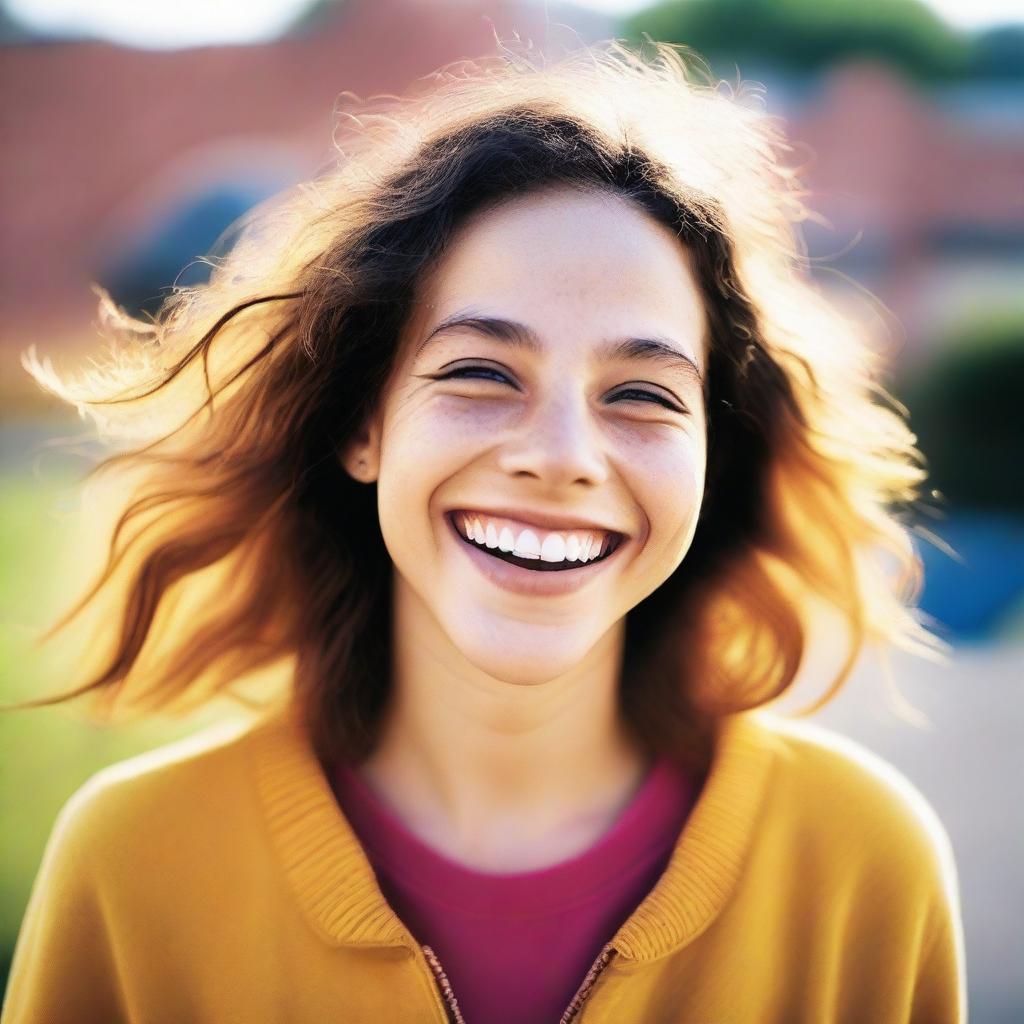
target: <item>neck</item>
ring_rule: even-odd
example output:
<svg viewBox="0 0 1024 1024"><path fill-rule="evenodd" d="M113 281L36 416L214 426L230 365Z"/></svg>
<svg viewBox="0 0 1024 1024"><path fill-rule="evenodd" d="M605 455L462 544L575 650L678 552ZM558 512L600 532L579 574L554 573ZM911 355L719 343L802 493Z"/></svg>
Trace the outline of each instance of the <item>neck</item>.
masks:
<svg viewBox="0 0 1024 1024"><path fill-rule="evenodd" d="M582 663L560 676L532 684L509 683L481 671L461 658L418 601L406 599L395 604L393 683L391 697L379 744L358 770L364 781L416 836L453 859L479 870L506 872L534 870L582 852L606 831L628 804L651 767L651 758L627 735L619 711L618 685L623 623L603 637Z"/></svg>

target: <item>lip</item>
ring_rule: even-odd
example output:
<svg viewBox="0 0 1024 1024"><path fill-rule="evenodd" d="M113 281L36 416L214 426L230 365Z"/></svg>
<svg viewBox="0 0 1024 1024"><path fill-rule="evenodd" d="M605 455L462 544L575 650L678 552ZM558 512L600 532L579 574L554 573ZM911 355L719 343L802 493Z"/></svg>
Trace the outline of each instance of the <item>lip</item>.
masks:
<svg viewBox="0 0 1024 1024"><path fill-rule="evenodd" d="M535 512L528 510L509 508L488 508L468 506L450 509L446 515L451 516L457 512L476 513L483 515L514 520L520 522L525 526L552 531L570 531L589 530L609 533L620 540L628 539L628 534L585 518L573 518L555 513Z"/></svg>
<svg viewBox="0 0 1024 1024"><path fill-rule="evenodd" d="M574 569L555 572L541 572L523 568L489 555L462 536L454 521L454 513L448 512L444 517L459 548L492 583L510 592L527 596L555 596L572 593L581 589L605 569L607 565L618 558L620 550L628 544L628 538L624 536L612 553L598 562L587 564Z"/></svg>

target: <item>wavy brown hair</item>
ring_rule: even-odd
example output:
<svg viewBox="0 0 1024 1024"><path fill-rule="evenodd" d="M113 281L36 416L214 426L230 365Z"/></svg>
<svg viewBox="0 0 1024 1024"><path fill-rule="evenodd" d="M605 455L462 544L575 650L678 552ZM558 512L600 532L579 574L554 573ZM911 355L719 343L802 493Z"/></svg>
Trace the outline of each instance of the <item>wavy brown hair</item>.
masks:
<svg viewBox="0 0 1024 1024"><path fill-rule="evenodd" d="M339 159L313 181L255 209L206 284L172 292L151 324L130 318L102 295L101 311L115 338L105 362L68 381L30 350L22 361L40 385L92 416L106 437L130 441L93 470L125 475L124 497L102 576L51 633L105 594L117 603L101 665L80 687L32 703L51 703L91 691L99 711L193 707L263 665L293 658L291 684L321 757L360 760L373 748L389 693L392 564L378 525L375 487L354 482L339 457L381 397L418 286L466 217L492 204L553 184L617 193L672 230L692 255L709 322L707 486L693 545L675 573L627 615L620 705L627 724L651 749L681 759L704 760L716 717L763 704L788 690L801 664L816 602L836 608L849 628L849 656L813 710L839 689L866 640L878 640L929 653L938 647L913 607L922 580L906 517L926 474L902 411L879 383L879 358L812 285L798 226L810 215L782 133L749 91L724 89L683 49L659 43L639 51L608 41L547 62L509 51L440 71L404 97L359 104L338 122ZM204 579L207 598L173 626L169 608ZM160 658L141 656L162 641Z"/></svg>

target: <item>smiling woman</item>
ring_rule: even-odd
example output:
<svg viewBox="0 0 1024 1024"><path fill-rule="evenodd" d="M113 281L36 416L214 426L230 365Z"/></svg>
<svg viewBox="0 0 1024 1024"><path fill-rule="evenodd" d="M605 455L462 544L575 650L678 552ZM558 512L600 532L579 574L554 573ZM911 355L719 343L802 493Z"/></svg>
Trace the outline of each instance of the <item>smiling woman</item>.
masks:
<svg viewBox="0 0 1024 1024"><path fill-rule="evenodd" d="M272 660L291 658L290 689L243 730L161 750L100 772L69 801L55 826L17 947L5 1021L323 1021L685 1022L963 1021L965 991L955 868L943 828L921 796L888 765L836 735L763 709L792 684L821 600L849 624L850 652L823 699L836 692L866 639L928 652L934 643L913 612L920 571L902 514L925 480L913 437L879 382L877 358L809 283L796 229L806 212L774 124L663 45L644 55L609 42L546 64L507 53L437 75L409 98L353 115L339 164L315 182L258 210L210 284L178 292L149 326L102 307L124 342L107 367L68 382L30 354L25 364L39 382L133 443L100 468L133 473L102 578L82 602L116 601L102 661L77 688L33 703L90 693L97 715L194 706ZM161 614L181 591L213 571L213 597L178 621Z"/></svg>
<svg viewBox="0 0 1024 1024"><path fill-rule="evenodd" d="M614 693L617 668L608 645L618 645L627 612L659 587L681 562L696 529L705 479L706 423L699 365L706 362L707 321L690 260L673 231L636 203L597 183L539 188L468 218L422 283L399 344L399 357L377 412L347 448L349 471L363 481L376 480L381 531L395 566L395 632L415 649L451 647L489 677L528 676L537 683L580 673L595 692ZM454 542L443 515L456 508L480 521L482 548ZM563 563L569 536L582 543L591 529L594 562L569 564L558 575L537 570ZM417 666L413 673L427 691L450 686ZM417 614L409 604L429 594L431 615ZM464 675L466 667L447 660L438 673ZM624 539L611 557L600 558L614 534ZM503 530L514 557L500 556ZM573 603L535 600L572 594ZM430 637L418 632L433 623Z"/></svg>

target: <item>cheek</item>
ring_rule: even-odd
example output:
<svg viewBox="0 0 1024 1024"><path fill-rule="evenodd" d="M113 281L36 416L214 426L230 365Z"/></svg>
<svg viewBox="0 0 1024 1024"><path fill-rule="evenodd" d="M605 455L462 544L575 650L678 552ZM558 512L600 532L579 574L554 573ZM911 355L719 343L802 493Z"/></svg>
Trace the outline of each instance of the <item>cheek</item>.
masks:
<svg viewBox="0 0 1024 1024"><path fill-rule="evenodd" d="M522 414L521 406L512 400L496 398L468 397L453 395L441 395L423 407L419 418L421 429L435 436L443 436L448 444L462 448L481 447L488 438L493 438L516 423Z"/></svg>
<svg viewBox="0 0 1024 1024"><path fill-rule="evenodd" d="M397 497L399 491L408 500L415 499L420 509L426 507L434 489L460 473L477 460L485 458L509 426L509 408L499 409L498 404L446 397L442 400L410 404L404 407L388 426L382 437L379 493L382 488Z"/></svg>
<svg viewBox="0 0 1024 1024"><path fill-rule="evenodd" d="M441 402L419 402L414 399L396 408L395 415L385 422L381 440L380 467L377 487L380 520L389 548L419 536L436 490L462 470L477 455L486 448L487 438L495 436L495 430L481 423L478 415L470 415L464 404Z"/></svg>
<svg viewBox="0 0 1024 1024"><path fill-rule="evenodd" d="M630 486L647 520L648 540L671 560L678 560L686 551L692 538L700 511L706 472L706 449L702 435L689 434L670 443L643 445L635 450L628 461Z"/></svg>
<svg viewBox="0 0 1024 1024"><path fill-rule="evenodd" d="M507 422L507 414L503 418L493 410L489 416L484 409L486 403L471 404L457 399L409 404L401 409L386 428L382 437L381 474L405 476L411 479L435 478L443 468L465 465L466 459L484 451L500 431L500 426Z"/></svg>

